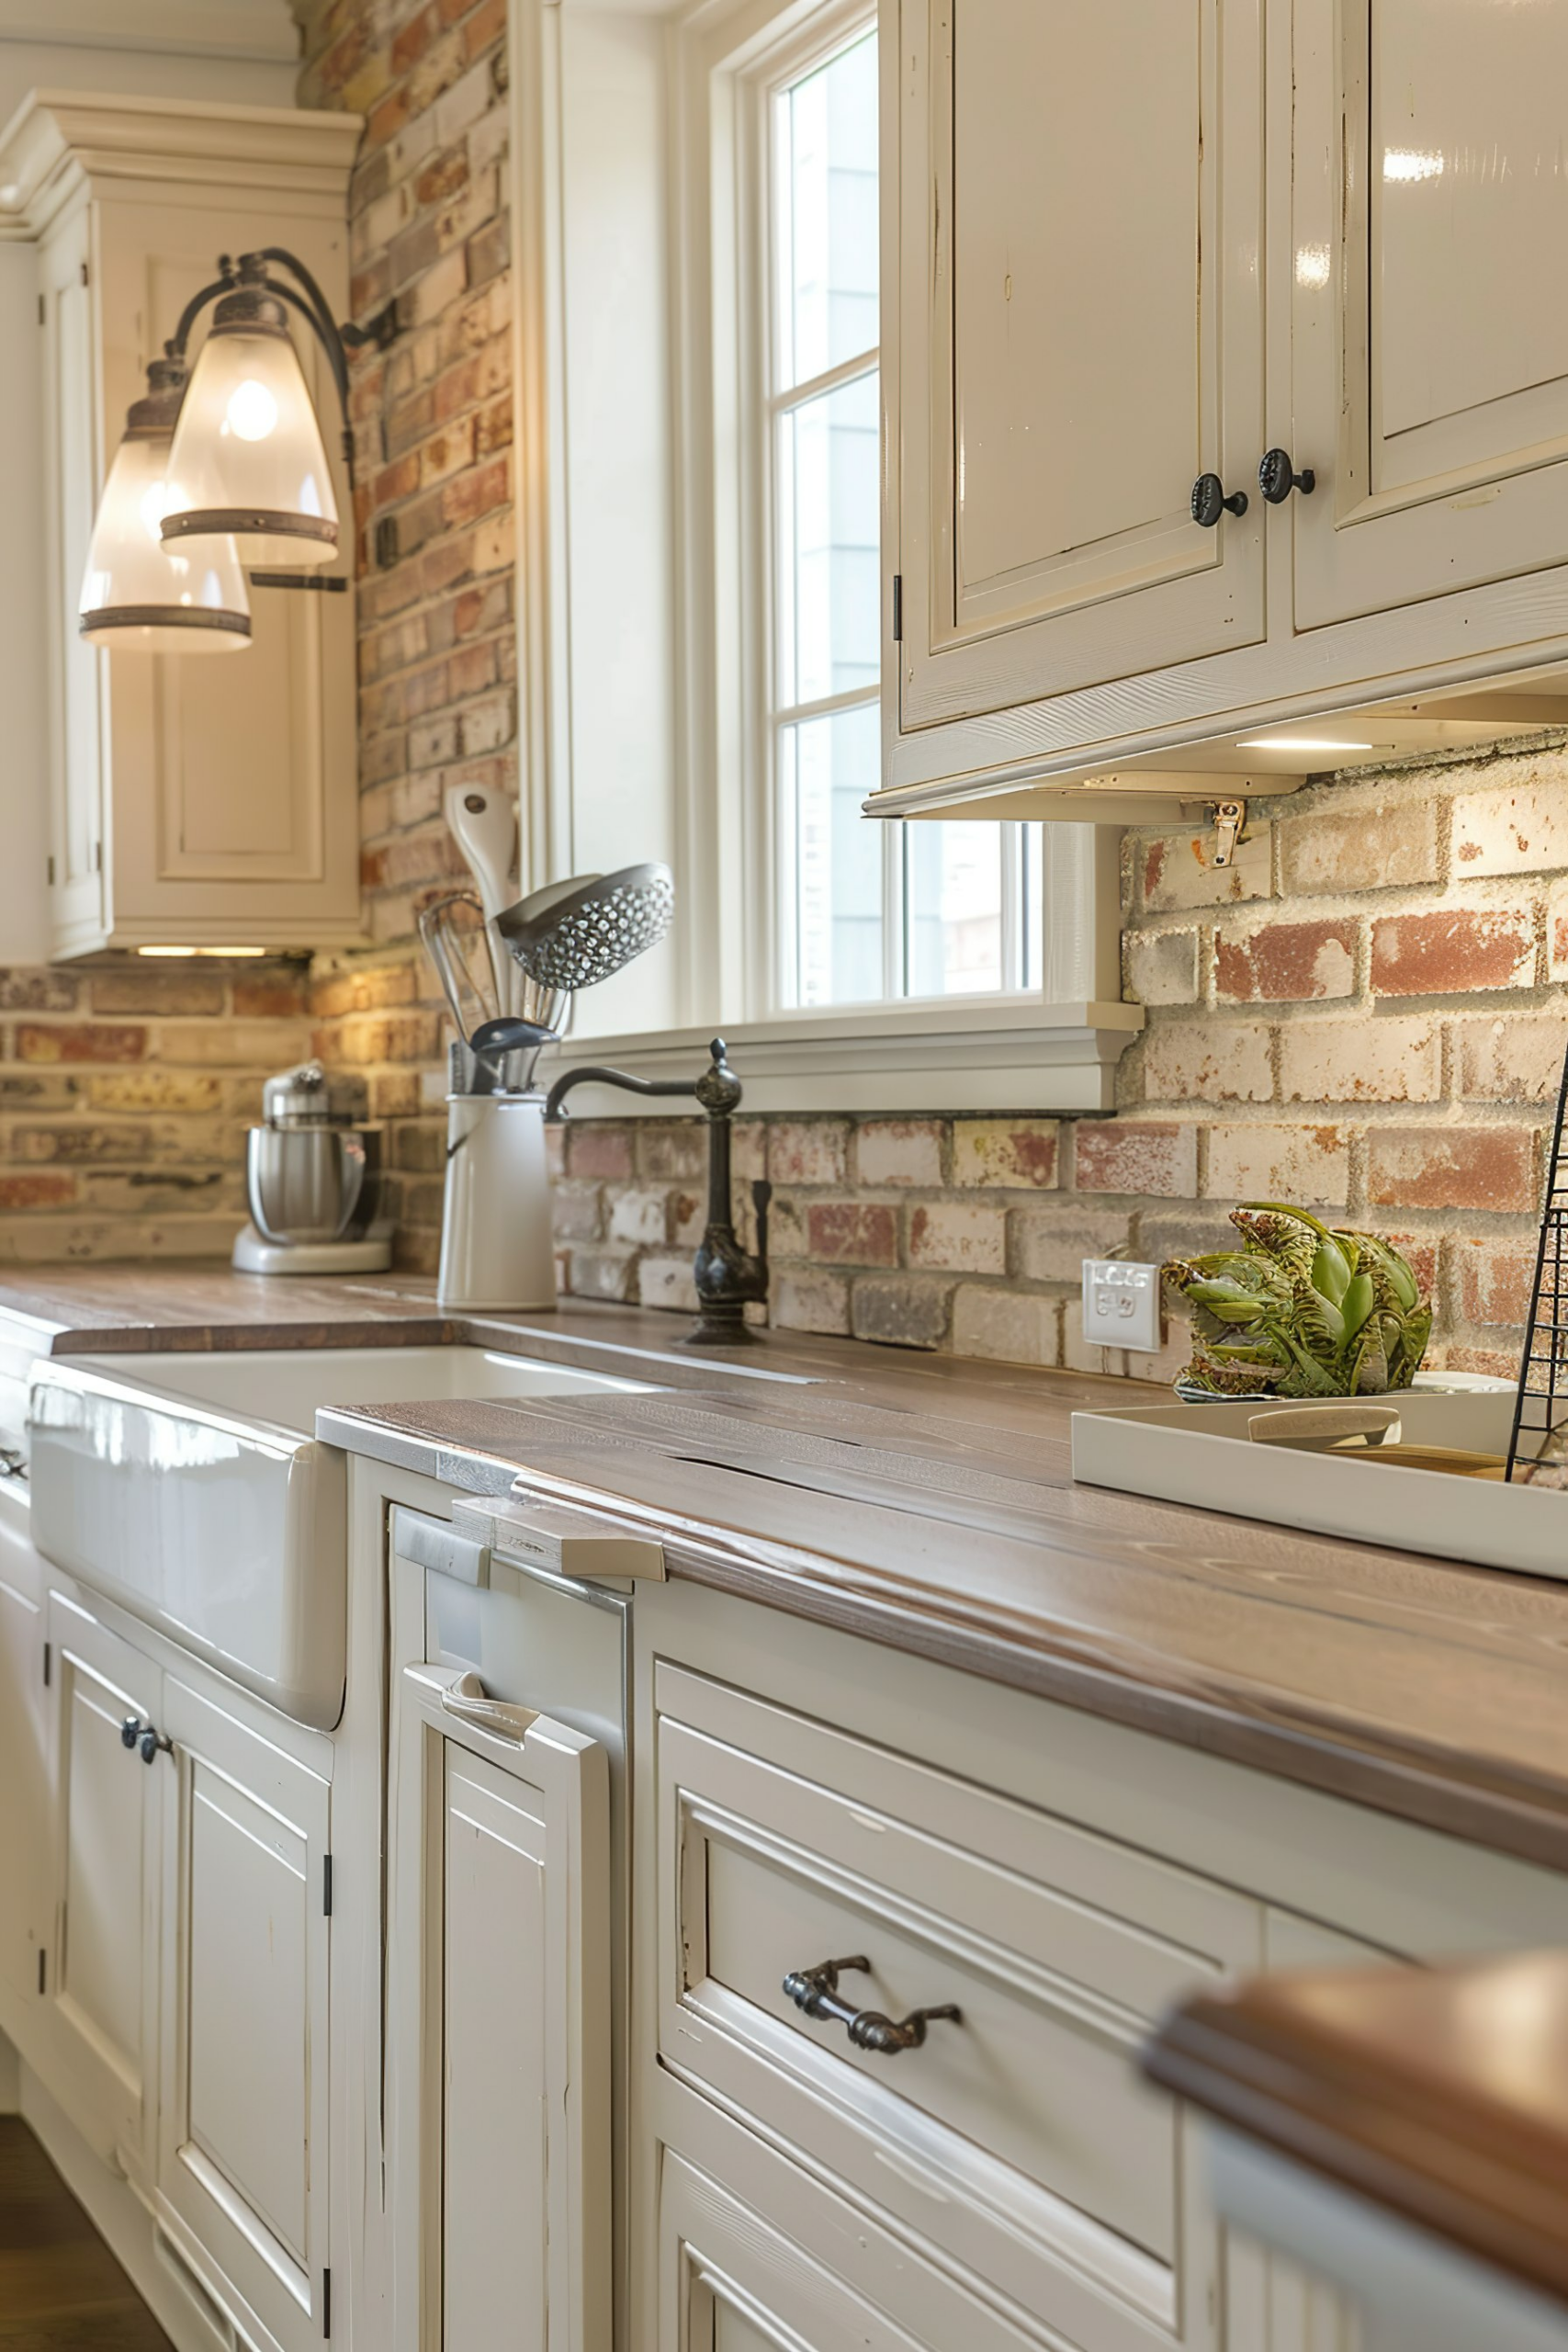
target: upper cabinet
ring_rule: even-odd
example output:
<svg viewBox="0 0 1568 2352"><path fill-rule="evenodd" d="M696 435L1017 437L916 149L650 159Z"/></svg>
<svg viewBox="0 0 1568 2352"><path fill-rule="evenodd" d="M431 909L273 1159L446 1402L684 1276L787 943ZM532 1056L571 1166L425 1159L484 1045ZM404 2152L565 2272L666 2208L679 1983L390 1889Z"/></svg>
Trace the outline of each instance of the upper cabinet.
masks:
<svg viewBox="0 0 1568 2352"><path fill-rule="evenodd" d="M55 956L152 944L305 946L359 936L352 500L345 473L335 481L345 540L335 564L290 584L253 574L251 646L216 658L96 650L79 637L77 605L95 508L130 407L188 299L214 279L219 256L280 245L300 254L340 317L348 302L347 183L360 127L355 118L280 109L39 95L11 124L0 166L17 208L0 232L36 243L44 416L43 483L48 660L51 943ZM335 466L341 433L332 377L312 336L295 338Z"/></svg>
<svg viewBox="0 0 1568 2352"><path fill-rule="evenodd" d="M1258 640L1265 620L1261 501L1225 529L1194 527L1190 498L1200 474L1244 484L1256 466L1263 413L1261 317L1261 0L1129 1L1092 9L1028 0L919 0L904 9L898 339L902 413L902 724L908 729L977 715Z"/></svg>
<svg viewBox="0 0 1568 2352"><path fill-rule="evenodd" d="M1300 448L1315 453L1322 488L1291 507L1295 628L1300 631L1562 565L1568 554L1568 311L1541 292L1568 279L1568 175L1564 173L1562 96L1568 85L1568 6L1556 0L1477 9L1472 0L1344 0L1342 6L1296 8L1293 18L1296 106L1291 263L1292 401ZM1538 612L1513 601L1522 639L1543 619L1561 631L1552 589Z"/></svg>
<svg viewBox="0 0 1568 2352"><path fill-rule="evenodd" d="M1568 326L1542 288L1568 280L1568 187L1554 108L1568 78L1568 0L1478 9L1468 0L1343 0L1333 8L1274 0L1123 0L1092 10L1061 0L894 0L884 9L885 753L880 813L1134 818L1208 797L1289 789L1309 773L1568 720Z"/></svg>

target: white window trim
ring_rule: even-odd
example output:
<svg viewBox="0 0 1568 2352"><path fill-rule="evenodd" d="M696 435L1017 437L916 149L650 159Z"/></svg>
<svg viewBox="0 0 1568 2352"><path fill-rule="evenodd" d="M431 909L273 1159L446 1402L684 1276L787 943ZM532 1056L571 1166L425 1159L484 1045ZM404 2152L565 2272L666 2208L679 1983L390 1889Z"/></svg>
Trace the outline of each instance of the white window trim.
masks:
<svg viewBox="0 0 1568 2352"><path fill-rule="evenodd" d="M1143 1023L1142 1008L1121 1001L1118 836L1110 827L1048 823L1043 831L1044 978L1040 991L773 1013L763 1019L779 939L778 863L764 704L765 617L745 582L761 577L756 544L766 481L754 377L762 339L742 306L765 300L767 278L747 123L755 130L772 67L821 8L812 0L700 0L667 16L667 124L672 332L676 771L683 778L671 854L680 904L677 1027L609 1035L582 1020L548 1064L606 1060L640 1077L694 1077L707 1040L722 1031L746 1086L749 1110L908 1113L1100 1111L1111 1107L1116 1060ZM565 457L567 424L560 23L563 12L598 0L510 0L518 509L519 741L525 889L570 870L572 794L592 785L573 771L570 661L571 615ZM647 1107L625 1093L584 1090L583 1111L624 1114ZM829 0L845 33L867 15L863 0ZM662 13L658 0L639 0L626 14ZM884 233L884 288L893 284Z"/></svg>

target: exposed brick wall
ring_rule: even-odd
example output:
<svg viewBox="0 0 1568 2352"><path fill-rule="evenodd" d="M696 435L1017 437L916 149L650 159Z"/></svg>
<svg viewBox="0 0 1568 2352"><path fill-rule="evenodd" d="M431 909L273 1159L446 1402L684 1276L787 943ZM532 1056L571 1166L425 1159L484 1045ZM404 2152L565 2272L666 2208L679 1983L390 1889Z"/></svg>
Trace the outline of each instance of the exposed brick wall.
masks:
<svg viewBox="0 0 1568 2352"><path fill-rule="evenodd" d="M456 780L516 790L513 426L503 0L295 0L305 44L300 102L362 111L367 129L351 188L352 309L364 321L395 302L399 334L389 350L355 358L353 385L359 573L362 870L372 954L319 959L313 1001L319 1051L369 1076L373 1113L386 1121L401 1262L433 1270L438 1251L445 1120L440 1073L446 1040L438 986L412 935L419 908L468 876L440 817L442 790Z"/></svg>
<svg viewBox="0 0 1568 2352"><path fill-rule="evenodd" d="M243 1214L243 1132L259 1116L262 1079L304 1056L310 1045L307 975L299 964L117 960L85 967L0 971L0 1264L33 1264L59 1260L227 1255Z"/></svg>
<svg viewBox="0 0 1568 2352"><path fill-rule="evenodd" d="M1399 1238L1438 1299L1434 1363L1494 1373L1515 1369L1531 1273L1544 1137L1568 1046L1568 750L1553 748L1327 783L1257 808L1235 865L1216 870L1203 832L1130 834L1123 861L1125 995L1146 1005L1149 1025L1119 1065L1117 1116L1051 1121L813 1119L759 1125L750 1155L775 1181L773 1314L791 1326L1032 1363L1087 1363L1076 1303L1081 1256L1122 1246L1152 1258L1224 1243L1227 1208L1247 1196L1297 1201ZM574 1287L621 1298L645 1288L675 1304L690 1213L687 1190L662 1181L671 1141L629 1123L570 1131L560 1230ZM1110 1369L1168 1372L1186 1354L1179 1325L1160 1359L1112 1358Z"/></svg>

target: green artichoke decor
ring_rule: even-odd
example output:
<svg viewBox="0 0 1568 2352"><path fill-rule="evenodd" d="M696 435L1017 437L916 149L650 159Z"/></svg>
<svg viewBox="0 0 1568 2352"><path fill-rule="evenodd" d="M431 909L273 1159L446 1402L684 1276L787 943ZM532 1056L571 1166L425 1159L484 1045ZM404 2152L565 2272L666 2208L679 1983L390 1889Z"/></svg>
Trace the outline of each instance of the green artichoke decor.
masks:
<svg viewBox="0 0 1568 2352"><path fill-rule="evenodd" d="M1368 1234L1328 1228L1303 1209L1256 1202L1235 1209L1231 1220L1242 1236L1242 1247L1166 1263L1162 1274L1168 1291L1191 1307L1194 1354L1179 1385L1220 1396L1267 1392L1287 1397L1344 1396L1407 1389L1423 1360L1433 1313L1404 1258L1384 1239Z"/></svg>

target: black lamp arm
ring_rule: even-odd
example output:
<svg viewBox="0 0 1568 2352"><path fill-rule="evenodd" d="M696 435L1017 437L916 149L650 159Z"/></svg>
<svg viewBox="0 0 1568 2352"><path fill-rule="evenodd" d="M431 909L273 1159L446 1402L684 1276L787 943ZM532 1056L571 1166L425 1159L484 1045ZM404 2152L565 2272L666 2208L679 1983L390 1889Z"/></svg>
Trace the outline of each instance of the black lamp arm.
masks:
<svg viewBox="0 0 1568 2352"><path fill-rule="evenodd" d="M225 255L220 261L220 277L192 297L182 312L174 334L164 345L164 356L171 360L184 363L190 334L197 319L206 307L234 288L237 282L230 258Z"/></svg>

